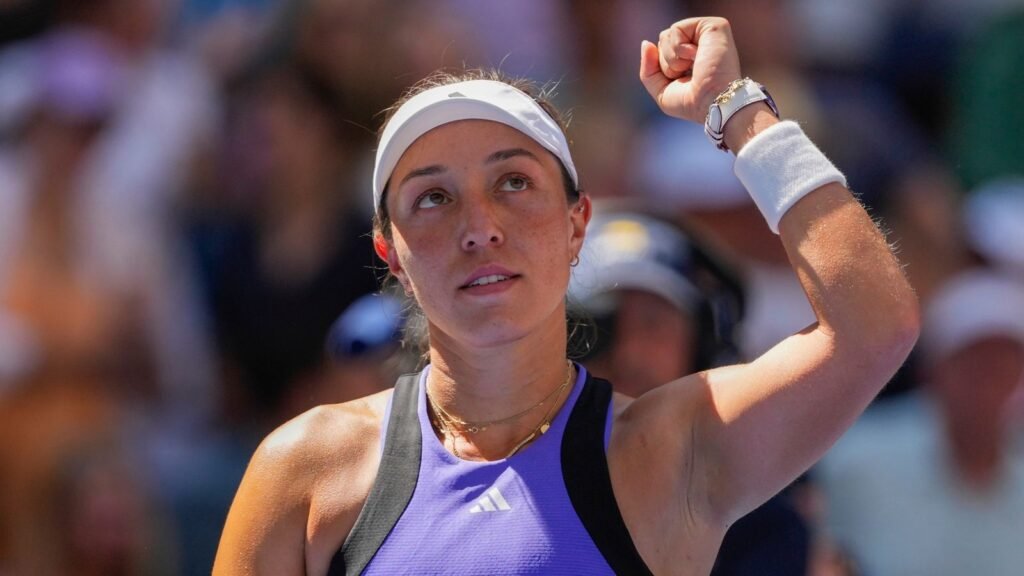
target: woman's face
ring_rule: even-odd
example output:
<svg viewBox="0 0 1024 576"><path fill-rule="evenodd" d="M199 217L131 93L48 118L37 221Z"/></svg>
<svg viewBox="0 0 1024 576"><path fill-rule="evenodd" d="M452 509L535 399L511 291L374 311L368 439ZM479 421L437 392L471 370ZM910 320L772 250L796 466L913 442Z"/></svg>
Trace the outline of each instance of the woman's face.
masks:
<svg viewBox="0 0 1024 576"><path fill-rule="evenodd" d="M389 269L416 298L430 323L432 346L447 338L464 346L489 347L513 342L539 330L564 330L564 301L571 261L581 247L590 213L589 202L585 197L577 206L568 206L558 159L529 137L503 124L480 120L464 120L437 127L416 140L404 153L392 174L386 199L393 237L386 246Z"/></svg>

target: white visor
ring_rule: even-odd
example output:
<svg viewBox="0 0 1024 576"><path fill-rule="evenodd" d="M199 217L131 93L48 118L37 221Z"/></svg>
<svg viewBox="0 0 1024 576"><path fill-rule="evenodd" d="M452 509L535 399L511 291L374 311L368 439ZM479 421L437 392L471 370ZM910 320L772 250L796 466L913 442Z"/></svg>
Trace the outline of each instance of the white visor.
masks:
<svg viewBox="0 0 1024 576"><path fill-rule="evenodd" d="M933 358L944 357L988 336L1006 336L1024 344L1024 283L1014 277L988 270L975 270L961 273L948 281L933 295L925 312L921 338L922 350Z"/></svg>
<svg viewBox="0 0 1024 576"><path fill-rule="evenodd" d="M558 124L527 94L505 83L491 80L472 80L432 88L415 95L402 105L389 121L383 132L376 155L373 179L374 207L379 211L384 189L401 156L418 138L436 127L459 120L480 119L502 123L518 130L534 140L557 157L570 175L574 185L578 187L578 178L565 136Z"/></svg>

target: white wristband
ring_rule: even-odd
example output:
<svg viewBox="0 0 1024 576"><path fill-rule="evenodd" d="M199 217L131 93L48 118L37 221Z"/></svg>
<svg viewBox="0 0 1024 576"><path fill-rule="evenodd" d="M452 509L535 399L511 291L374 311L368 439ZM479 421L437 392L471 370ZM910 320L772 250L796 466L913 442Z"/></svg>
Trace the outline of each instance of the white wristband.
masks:
<svg viewBox="0 0 1024 576"><path fill-rule="evenodd" d="M745 187L764 216L770 228L775 234L779 234L778 225L783 215L798 201L812 191L828 183L839 182L846 187L846 178L827 158L804 133L798 124L792 121L783 121L764 130L752 138L738 153L734 165L734 172Z"/></svg>

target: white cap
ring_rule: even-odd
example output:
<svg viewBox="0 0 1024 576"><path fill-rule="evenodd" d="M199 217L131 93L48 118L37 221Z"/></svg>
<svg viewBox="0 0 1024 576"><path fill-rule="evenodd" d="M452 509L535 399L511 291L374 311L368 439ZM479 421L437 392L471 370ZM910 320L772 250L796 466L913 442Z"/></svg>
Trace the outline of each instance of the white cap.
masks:
<svg viewBox="0 0 1024 576"><path fill-rule="evenodd" d="M702 295L693 280L695 269L692 255L693 247L682 233L668 224L642 214L626 212L614 212L606 214L597 214L588 226L588 235L581 254L579 266L573 272L569 288L569 296L585 309L594 314L608 313L614 304L607 296L616 291L633 289L658 295L684 312L693 313Z"/></svg>
<svg viewBox="0 0 1024 576"><path fill-rule="evenodd" d="M967 237L972 247L995 264L1022 272L1024 268L1024 200L1024 179L1017 178L991 182L972 192L964 203L964 219Z"/></svg>
<svg viewBox="0 0 1024 576"><path fill-rule="evenodd" d="M925 314L921 342L923 351L933 358L945 356L988 336L1004 336L1012 338L1024 344L1024 283L1015 278L984 270L975 270L963 273L946 282L932 298Z"/></svg>
<svg viewBox="0 0 1024 576"><path fill-rule="evenodd" d="M504 82L489 80L471 80L437 87L418 93L403 104L388 122L383 132L376 155L373 178L374 210L379 210L384 189L401 156L419 137L439 126L461 120L478 119L502 123L520 131L554 154L561 162L577 187L578 178L565 135L557 124L531 96Z"/></svg>

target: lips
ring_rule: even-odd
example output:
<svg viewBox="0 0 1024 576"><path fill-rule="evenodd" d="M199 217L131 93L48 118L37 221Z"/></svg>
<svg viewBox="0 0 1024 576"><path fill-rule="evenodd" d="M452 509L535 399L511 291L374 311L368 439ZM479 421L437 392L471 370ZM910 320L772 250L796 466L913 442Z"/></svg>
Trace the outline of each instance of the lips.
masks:
<svg viewBox="0 0 1024 576"><path fill-rule="evenodd" d="M467 285L467 287L482 286L496 283L505 281L511 278L509 276L501 275L491 275L479 278Z"/></svg>
<svg viewBox="0 0 1024 576"><path fill-rule="evenodd" d="M459 288L463 289L487 286L504 282L521 276L511 271L499 266L485 266L474 271Z"/></svg>

